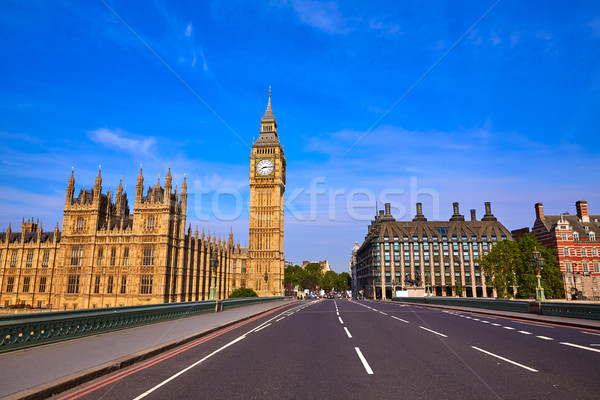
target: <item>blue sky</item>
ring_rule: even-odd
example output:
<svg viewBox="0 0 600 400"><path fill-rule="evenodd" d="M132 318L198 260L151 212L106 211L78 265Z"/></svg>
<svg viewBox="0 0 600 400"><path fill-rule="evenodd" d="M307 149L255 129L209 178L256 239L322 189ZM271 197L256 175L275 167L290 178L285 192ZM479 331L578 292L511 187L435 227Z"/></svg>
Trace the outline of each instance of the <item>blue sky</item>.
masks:
<svg viewBox="0 0 600 400"><path fill-rule="evenodd" d="M328 259L338 273L346 269L352 244L363 239L377 202L391 201L396 219L412 219L416 201L421 201L427 218L448 220L456 200L466 218L473 207L481 218L485 201L492 201L492 211L509 230L533 225L535 202L544 202L546 213L575 212L575 200L587 199L591 214L600 214L600 2L494 1L155 1L0 1L0 230L5 230L11 220L17 230L23 217L39 218L47 231L61 222L67 181L74 166L77 189L91 187L101 164L104 190L116 188L122 176L132 208L136 178L142 163L146 188L172 168L174 183L180 185L186 173L190 193L188 223L226 236L231 226L243 245L248 235L248 156L267 102L268 86L272 86L272 104L287 159L285 254L291 262Z"/></svg>

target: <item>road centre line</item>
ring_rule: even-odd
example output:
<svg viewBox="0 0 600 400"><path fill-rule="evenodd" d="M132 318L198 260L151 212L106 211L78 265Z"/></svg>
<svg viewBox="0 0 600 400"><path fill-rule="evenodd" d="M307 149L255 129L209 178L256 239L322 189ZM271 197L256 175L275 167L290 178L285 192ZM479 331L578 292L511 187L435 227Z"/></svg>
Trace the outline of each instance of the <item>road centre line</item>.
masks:
<svg viewBox="0 0 600 400"><path fill-rule="evenodd" d="M359 347L355 347L355 351L357 352L358 356L362 363L364 367L367 372L367 374L373 374L373 371L369 365L367 361L360 350Z"/></svg>
<svg viewBox="0 0 600 400"><path fill-rule="evenodd" d="M419 326L420 328L435 334L443 337L447 337L447 335L442 334L438 332L432 330L424 327L423 326Z"/></svg>
<svg viewBox="0 0 600 400"><path fill-rule="evenodd" d="M508 359L503 357L487 351L479 348L475 346L470 346L474 349L479 351L497 358L512 364L533 372L539 372L539 371Z"/></svg>
<svg viewBox="0 0 600 400"><path fill-rule="evenodd" d="M515 328L513 327L507 326L503 326L504 329L511 330L515 330Z"/></svg>
<svg viewBox="0 0 600 400"><path fill-rule="evenodd" d="M339 320L342 325L344 323L342 319L340 318L342 317L338 317Z"/></svg>
<svg viewBox="0 0 600 400"><path fill-rule="evenodd" d="M409 323L409 322L403 319L399 318L395 316L390 316L393 318L397 320L401 321L405 323Z"/></svg>
<svg viewBox="0 0 600 400"><path fill-rule="evenodd" d="M284 317L286 316L282 317L276 320L275 322L278 322L286 318Z"/></svg>
<svg viewBox="0 0 600 400"><path fill-rule="evenodd" d="M518 331L518 333L519 333L527 335L531 335L533 333L526 331Z"/></svg>
<svg viewBox="0 0 600 400"><path fill-rule="evenodd" d="M352 336L349 331L345 326L344 329L345 330L348 337L351 338L352 338Z"/></svg>
<svg viewBox="0 0 600 400"><path fill-rule="evenodd" d="M384 315L389 315L384 312L380 311L378 312Z"/></svg>
<svg viewBox="0 0 600 400"><path fill-rule="evenodd" d="M559 342L560 344L578 348L600 353L600 351L599 349L595 349L588 347L570 343L566 342Z"/></svg>
<svg viewBox="0 0 600 400"><path fill-rule="evenodd" d="M245 336L240 336L232 341L211 353L198 361L194 363L177 373L173 375L169 378L145 392L135 398L134 400L138 400L143 398L157 389L163 386L179 376L193 368L219 352L232 345L245 338Z"/></svg>
<svg viewBox="0 0 600 400"><path fill-rule="evenodd" d="M555 339L545 336L535 336L538 338L545 340L553 340Z"/></svg>

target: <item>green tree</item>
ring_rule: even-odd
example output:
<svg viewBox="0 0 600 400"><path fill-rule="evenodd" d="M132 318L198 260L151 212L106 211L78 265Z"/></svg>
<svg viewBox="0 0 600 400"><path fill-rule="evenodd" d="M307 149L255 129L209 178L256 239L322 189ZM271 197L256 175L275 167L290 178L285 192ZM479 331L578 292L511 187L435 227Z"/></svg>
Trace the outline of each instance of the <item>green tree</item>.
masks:
<svg viewBox="0 0 600 400"><path fill-rule="evenodd" d="M288 283L291 282L292 286L300 285L306 274L304 269L297 265L293 265L284 267L284 286L287 286Z"/></svg>
<svg viewBox="0 0 600 400"><path fill-rule="evenodd" d="M496 290L497 295L499 299L504 299L512 297L512 288L516 287L517 281L516 270L521 261L520 253L517 242L504 240L496 244L492 250L479 261L481 267L487 278Z"/></svg>
<svg viewBox="0 0 600 400"><path fill-rule="evenodd" d="M229 298L233 299L234 298L243 298L254 297L258 297L257 293L252 290L251 288L241 287L232 292L229 296Z"/></svg>
<svg viewBox="0 0 600 400"><path fill-rule="evenodd" d="M336 287L338 291L347 291L350 285L350 276L347 272L343 272L339 274L337 278Z"/></svg>
<svg viewBox="0 0 600 400"><path fill-rule="evenodd" d="M485 256L479 261L482 269L496 290L499 299L510 298L516 287L516 298L532 298L535 294L537 285L536 272L530 262L534 248L538 250L545 262L541 275L541 283L547 298L564 298L564 287L560 270L556 265L555 251L547 248L538 243L534 236L530 234L525 234L517 242L506 240L500 242Z"/></svg>
<svg viewBox="0 0 600 400"><path fill-rule="evenodd" d="M536 238L531 234L524 234L517 243L521 253L521 262L517 268L517 277L519 287L516 296L518 298L530 298L535 296L537 285L536 271L531 265L530 261L534 250L537 249L544 260L544 266L541 272L541 283L547 298L565 298L564 287L561 270L557 265L556 250L546 248L537 242Z"/></svg>
<svg viewBox="0 0 600 400"><path fill-rule="evenodd" d="M332 271L326 271L321 280L321 286L323 290L329 291L337 287L338 274L336 272Z"/></svg>
<svg viewBox="0 0 600 400"><path fill-rule="evenodd" d="M455 294L460 297L462 297L463 292L463 288L462 285L458 284L455 287Z"/></svg>

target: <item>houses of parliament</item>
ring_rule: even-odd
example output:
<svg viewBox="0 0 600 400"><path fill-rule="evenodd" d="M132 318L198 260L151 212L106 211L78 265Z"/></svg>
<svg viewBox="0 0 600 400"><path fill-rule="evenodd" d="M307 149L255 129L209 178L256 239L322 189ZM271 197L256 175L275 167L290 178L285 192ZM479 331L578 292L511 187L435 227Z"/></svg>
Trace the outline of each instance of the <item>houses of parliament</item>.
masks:
<svg viewBox="0 0 600 400"><path fill-rule="evenodd" d="M227 298L232 291L240 287L252 288L260 296L282 296L284 259L283 246L286 161L277 131L277 123L271 107L270 88L268 104L261 121L259 136L253 144L250 159L250 210L248 247L240 247L231 230L225 239L186 225L188 189L185 176L179 190L173 183L170 167L163 186L159 180L145 191L143 171L141 167L137 179L133 209L131 214L128 197L120 181L116 193L102 192L102 179L100 169L91 190L81 189L76 195L74 170L68 180L61 231L58 225L51 231L44 231L40 223L31 219L22 221L20 232L13 232L10 223L5 232L0 232L0 307L21 306L62 310L208 300L212 285L218 299Z"/></svg>

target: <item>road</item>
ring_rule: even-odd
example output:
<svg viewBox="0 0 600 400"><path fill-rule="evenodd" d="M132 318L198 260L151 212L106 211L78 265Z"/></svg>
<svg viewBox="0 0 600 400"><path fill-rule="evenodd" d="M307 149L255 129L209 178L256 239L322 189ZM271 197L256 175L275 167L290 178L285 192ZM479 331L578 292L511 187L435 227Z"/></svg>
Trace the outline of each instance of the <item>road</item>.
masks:
<svg viewBox="0 0 600 400"><path fill-rule="evenodd" d="M157 357L78 387L57 397L64 399L314 399L435 399L600 399L600 332L500 317L437 309L394 303L326 299L294 303L257 318L237 324Z"/></svg>

